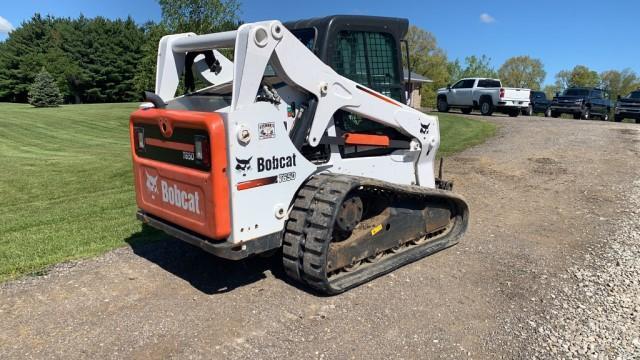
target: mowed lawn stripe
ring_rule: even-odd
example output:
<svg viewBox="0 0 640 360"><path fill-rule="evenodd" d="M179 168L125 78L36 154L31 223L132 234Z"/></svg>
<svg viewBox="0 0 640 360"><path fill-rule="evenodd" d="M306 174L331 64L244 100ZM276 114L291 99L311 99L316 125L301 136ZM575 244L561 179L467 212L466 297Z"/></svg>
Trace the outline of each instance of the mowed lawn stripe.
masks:
<svg viewBox="0 0 640 360"><path fill-rule="evenodd" d="M135 218L135 200L128 132L128 119L137 104L105 104L62 106L58 108L36 109L24 104L5 104L0 104L0 215L0 281L31 273L39 273L50 265L64 261L93 256L127 244L128 241L153 241L164 236L160 232L145 230ZM447 155L483 141L494 133L496 127L489 123L471 120L449 114L439 114L441 130L441 154Z"/></svg>
<svg viewBox="0 0 640 360"><path fill-rule="evenodd" d="M137 104L109 104L64 106L59 108L37 109L21 104L0 104L0 167L0 201L3 205L0 209L0 281L28 273L36 272L50 265L63 261L96 255L126 244L126 240L135 236L152 239L160 237L158 232L141 232L141 226L135 219L135 205L128 136L128 117Z"/></svg>

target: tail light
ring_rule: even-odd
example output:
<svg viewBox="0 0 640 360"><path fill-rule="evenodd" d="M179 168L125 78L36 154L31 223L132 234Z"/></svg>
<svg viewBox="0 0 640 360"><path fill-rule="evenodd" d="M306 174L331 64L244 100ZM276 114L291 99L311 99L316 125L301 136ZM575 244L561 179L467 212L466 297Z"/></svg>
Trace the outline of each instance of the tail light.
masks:
<svg viewBox="0 0 640 360"><path fill-rule="evenodd" d="M145 144L144 129L139 127L135 127L134 130L134 138L135 146L138 151L144 151L145 149Z"/></svg>
<svg viewBox="0 0 640 360"><path fill-rule="evenodd" d="M504 88L500 88L499 96L501 99L504 98L505 94L505 90Z"/></svg>
<svg viewBox="0 0 640 360"><path fill-rule="evenodd" d="M195 159L199 162L206 166L210 166L211 161L210 160L210 144L208 138L205 136L201 136L197 135L199 136L195 136L195 143L194 141L195 149Z"/></svg>

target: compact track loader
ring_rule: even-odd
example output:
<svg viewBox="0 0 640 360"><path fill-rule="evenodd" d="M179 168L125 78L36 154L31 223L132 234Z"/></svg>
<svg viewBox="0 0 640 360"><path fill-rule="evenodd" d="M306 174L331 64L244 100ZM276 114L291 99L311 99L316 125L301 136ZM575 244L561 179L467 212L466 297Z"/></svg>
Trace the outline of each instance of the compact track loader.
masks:
<svg viewBox="0 0 640 360"><path fill-rule="evenodd" d="M405 106L401 42L409 27L406 19L359 16L334 16L282 24L279 20L244 24L234 31L201 35L190 33L163 36L159 45L155 93L145 93L146 101L131 115L130 130L139 220L222 258L239 259L280 249L286 274L322 293L337 294L458 242L468 226L468 208L464 199L451 191L451 183L435 176L434 163L440 140L438 119ZM233 48L233 62L217 50ZM175 97L179 88L187 90L184 95Z"/></svg>

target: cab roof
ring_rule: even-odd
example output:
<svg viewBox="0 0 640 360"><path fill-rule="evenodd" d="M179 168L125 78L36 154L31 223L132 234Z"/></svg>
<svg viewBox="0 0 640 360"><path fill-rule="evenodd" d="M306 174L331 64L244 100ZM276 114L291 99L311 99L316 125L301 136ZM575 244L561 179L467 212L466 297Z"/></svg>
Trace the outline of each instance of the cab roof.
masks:
<svg viewBox="0 0 640 360"><path fill-rule="evenodd" d="M346 30L360 31L383 32L391 34L398 44L406 35L408 31L409 23L408 19L402 18L374 16L354 15L332 15L330 16L306 19L284 22L284 26L291 31L306 29L313 29L315 32L314 47L313 51L320 59L327 63L328 55L335 45L328 39L335 39L338 32Z"/></svg>

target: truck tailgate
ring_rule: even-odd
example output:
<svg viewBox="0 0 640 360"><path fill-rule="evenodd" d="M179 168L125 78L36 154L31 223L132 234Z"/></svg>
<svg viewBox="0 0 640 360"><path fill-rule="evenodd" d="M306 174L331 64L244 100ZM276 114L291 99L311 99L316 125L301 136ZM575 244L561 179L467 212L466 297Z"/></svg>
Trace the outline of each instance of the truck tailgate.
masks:
<svg viewBox="0 0 640 360"><path fill-rule="evenodd" d="M530 98L530 89L518 88L504 88L504 95L503 100L526 101L528 102Z"/></svg>

